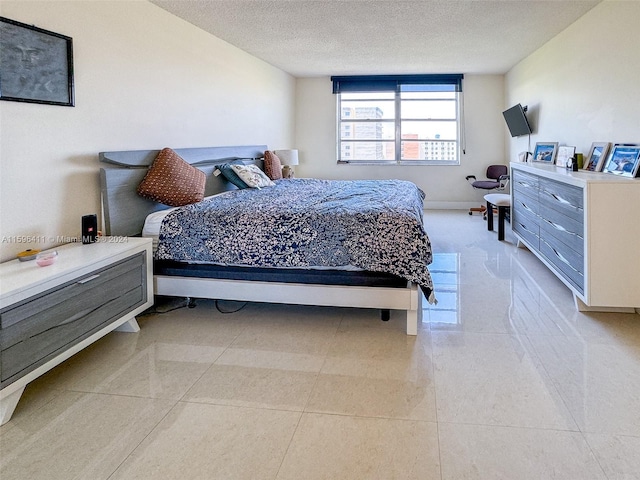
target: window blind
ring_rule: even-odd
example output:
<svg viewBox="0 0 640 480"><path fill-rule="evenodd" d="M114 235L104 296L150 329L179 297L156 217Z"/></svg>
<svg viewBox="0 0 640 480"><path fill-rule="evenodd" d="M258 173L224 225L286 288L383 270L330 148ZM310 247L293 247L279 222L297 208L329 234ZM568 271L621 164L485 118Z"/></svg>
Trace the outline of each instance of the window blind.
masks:
<svg viewBox="0 0 640 480"><path fill-rule="evenodd" d="M462 86L463 74L424 74L422 75L372 75L350 76L332 76L331 80L333 83L333 94L349 92L416 91L449 91L462 92Z"/></svg>

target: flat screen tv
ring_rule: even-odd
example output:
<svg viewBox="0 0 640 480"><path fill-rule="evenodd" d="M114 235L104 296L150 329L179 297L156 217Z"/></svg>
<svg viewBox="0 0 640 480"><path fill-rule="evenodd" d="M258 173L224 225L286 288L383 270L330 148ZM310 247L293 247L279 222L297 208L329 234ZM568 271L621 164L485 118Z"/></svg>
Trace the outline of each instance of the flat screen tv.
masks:
<svg viewBox="0 0 640 480"><path fill-rule="evenodd" d="M512 137L516 137L524 135L531 134L532 130L527 119L525 112L525 108L522 107L520 103L502 112L509 130Z"/></svg>

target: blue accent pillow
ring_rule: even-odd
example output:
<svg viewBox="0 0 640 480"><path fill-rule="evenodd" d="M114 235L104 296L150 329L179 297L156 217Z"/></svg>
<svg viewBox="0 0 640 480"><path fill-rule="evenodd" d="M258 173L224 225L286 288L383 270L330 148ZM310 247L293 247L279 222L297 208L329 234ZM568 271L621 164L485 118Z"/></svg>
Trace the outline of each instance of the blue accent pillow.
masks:
<svg viewBox="0 0 640 480"><path fill-rule="evenodd" d="M225 178L240 189L245 189L249 187L239 176L231 166L228 162L224 164L218 165L216 167Z"/></svg>

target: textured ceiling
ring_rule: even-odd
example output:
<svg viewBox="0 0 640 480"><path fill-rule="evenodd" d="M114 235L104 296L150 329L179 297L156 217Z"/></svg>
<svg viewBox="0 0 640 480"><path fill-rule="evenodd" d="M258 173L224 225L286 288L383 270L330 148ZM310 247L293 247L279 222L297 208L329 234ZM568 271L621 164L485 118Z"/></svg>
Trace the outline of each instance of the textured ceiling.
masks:
<svg viewBox="0 0 640 480"><path fill-rule="evenodd" d="M289 0L150 0L156 5L245 51L297 77L359 74L442 73L502 74L556 35L602 0Z"/></svg>

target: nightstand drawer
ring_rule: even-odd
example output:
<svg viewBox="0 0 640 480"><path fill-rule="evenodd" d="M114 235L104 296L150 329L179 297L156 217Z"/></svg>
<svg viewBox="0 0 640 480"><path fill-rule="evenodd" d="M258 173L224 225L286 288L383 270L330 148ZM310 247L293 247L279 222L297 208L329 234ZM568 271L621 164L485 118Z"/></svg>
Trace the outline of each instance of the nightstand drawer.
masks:
<svg viewBox="0 0 640 480"><path fill-rule="evenodd" d="M146 272L146 254L142 252L105 268L93 272L61 286L31 298L0 312L1 383L14 381L16 375L22 376L41 365L60 352L88 337L111 321L133 310L147 301Z"/></svg>

